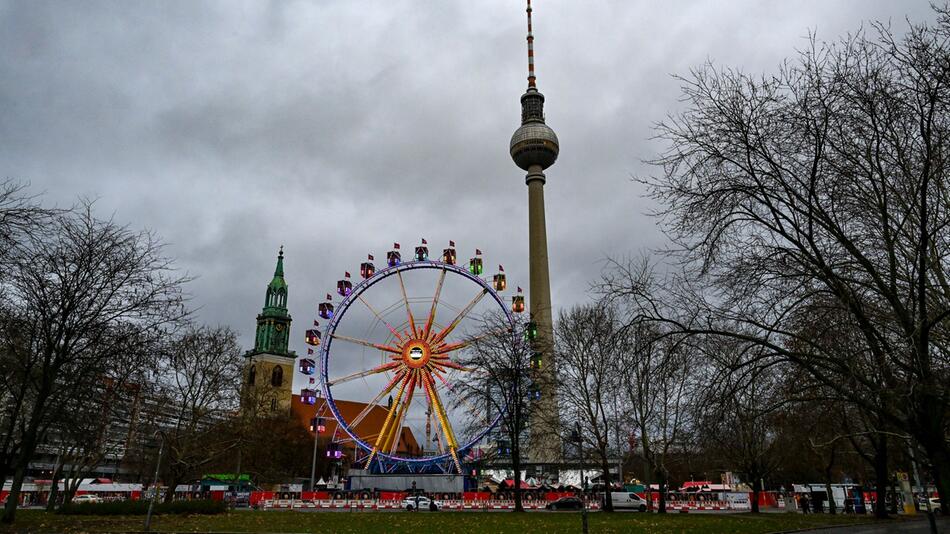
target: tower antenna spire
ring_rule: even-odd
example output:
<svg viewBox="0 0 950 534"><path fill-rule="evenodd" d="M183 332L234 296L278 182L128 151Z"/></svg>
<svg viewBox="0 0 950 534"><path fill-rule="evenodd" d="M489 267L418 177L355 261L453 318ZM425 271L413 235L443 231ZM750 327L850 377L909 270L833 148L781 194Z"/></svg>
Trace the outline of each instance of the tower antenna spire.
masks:
<svg viewBox="0 0 950 534"><path fill-rule="evenodd" d="M528 84L529 88L536 88L536 81L534 63L534 54L533 43L534 39L532 31L532 13L531 0L527 0L527 28L528 26L527 39L528 67Z"/></svg>

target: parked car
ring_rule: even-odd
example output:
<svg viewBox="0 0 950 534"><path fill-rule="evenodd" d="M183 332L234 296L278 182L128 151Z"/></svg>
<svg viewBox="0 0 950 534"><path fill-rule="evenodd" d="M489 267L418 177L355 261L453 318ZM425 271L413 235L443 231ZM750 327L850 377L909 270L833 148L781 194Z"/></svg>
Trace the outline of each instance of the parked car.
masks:
<svg viewBox="0 0 950 534"><path fill-rule="evenodd" d="M87 503L98 503L102 501L97 495L91 494L83 494L81 495L77 495L72 498L72 503L76 504Z"/></svg>
<svg viewBox="0 0 950 534"><path fill-rule="evenodd" d="M442 508L442 503L431 499L425 496L411 496L404 499L402 505L407 511L422 510L437 511Z"/></svg>
<svg viewBox="0 0 950 534"><path fill-rule="evenodd" d="M579 510L583 509L584 505L580 498L576 497L562 497L546 505L546 509L551 510Z"/></svg>
<svg viewBox="0 0 950 534"><path fill-rule="evenodd" d="M611 495L611 501L614 509L616 510L627 509L642 512L646 512L647 508L647 502L641 497L634 493L612 492Z"/></svg>
<svg viewBox="0 0 950 534"><path fill-rule="evenodd" d="M931 509L933 510L934 514L938 515L942 514L941 503L940 498L929 498Z"/></svg>

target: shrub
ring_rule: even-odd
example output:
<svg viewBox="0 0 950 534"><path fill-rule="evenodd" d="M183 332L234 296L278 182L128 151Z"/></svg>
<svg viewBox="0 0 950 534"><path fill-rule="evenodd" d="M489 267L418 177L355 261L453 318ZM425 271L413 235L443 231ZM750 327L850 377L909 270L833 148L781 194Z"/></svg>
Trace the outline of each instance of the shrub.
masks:
<svg viewBox="0 0 950 534"><path fill-rule="evenodd" d="M150 501L144 500L136 501L119 501L96 503L86 503L72 504L59 508L58 513L69 515L146 515ZM195 514L210 515L223 513L227 511L227 505L223 501L201 500L187 500L164 503L156 503L152 513L156 515L167 514Z"/></svg>

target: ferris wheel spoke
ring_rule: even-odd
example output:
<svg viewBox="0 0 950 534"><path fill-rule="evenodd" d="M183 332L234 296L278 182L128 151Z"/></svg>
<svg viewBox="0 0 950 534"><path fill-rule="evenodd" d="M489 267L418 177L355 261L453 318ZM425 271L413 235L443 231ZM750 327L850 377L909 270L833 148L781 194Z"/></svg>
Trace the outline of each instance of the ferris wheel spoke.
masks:
<svg viewBox="0 0 950 534"><path fill-rule="evenodd" d="M398 367L403 364L398 361L394 362L391 362L366 370L358 372L333 380L327 382L327 386L331 386L367 376L384 372Z"/></svg>
<svg viewBox="0 0 950 534"><path fill-rule="evenodd" d="M403 279L400 271L397 271L397 275L399 282L406 310L411 331L413 337L418 337L418 333L416 329L415 323L406 291Z"/></svg>
<svg viewBox="0 0 950 534"><path fill-rule="evenodd" d="M452 385L443 377L441 373L432 373L436 375L442 383L444 389L448 391L456 398L460 400L462 404L465 404L466 410L473 415L476 419L480 419L481 417L482 410L473 406L464 395L458 393Z"/></svg>
<svg viewBox="0 0 950 534"><path fill-rule="evenodd" d="M458 325L488 292L488 289L482 289L456 317L456 318L432 339L432 343L441 343Z"/></svg>
<svg viewBox="0 0 950 534"><path fill-rule="evenodd" d="M398 410L395 417L385 435L383 441L381 449L388 450L390 444L394 439L398 441L398 435L402 425L403 420L409 407L418 378L417 370L413 370L410 374L410 379L404 399L403 397L398 404ZM395 403L393 409L397 409Z"/></svg>
<svg viewBox="0 0 950 534"><path fill-rule="evenodd" d="M494 329L456 343L441 343L432 350L432 354L437 356L440 355L466 348L476 342L487 337L500 334L506 331L505 329Z"/></svg>
<svg viewBox="0 0 950 534"><path fill-rule="evenodd" d="M424 381L424 385L428 390L430 398L444 435L447 444L450 450L454 452L458 448L458 444L453 429L449 421L440 397L435 387L434 380L429 373Z"/></svg>
<svg viewBox="0 0 950 534"><path fill-rule="evenodd" d="M379 392L375 398L364 407L362 411L347 425L354 430L355 430L358 424L361 422L386 394L390 393L400 381L404 379L408 373L408 371L403 371L396 374L384 388Z"/></svg>
<svg viewBox="0 0 950 534"><path fill-rule="evenodd" d="M466 372L470 372L475 370L473 368L465 367L460 364L446 360L440 360L438 361L432 361L433 366L434 366L443 372L445 367L446 367Z"/></svg>
<svg viewBox="0 0 950 534"><path fill-rule="evenodd" d="M442 269L437 283L435 292L430 310L422 335L423 338L428 339L431 333L432 327L434 323L437 309L441 292L447 271Z"/></svg>
<svg viewBox="0 0 950 534"><path fill-rule="evenodd" d="M455 439L453 430L445 414L444 409L440 408L437 413L442 414L438 416L442 430L442 433L445 437L445 443L448 447L449 452L454 462L458 473L462 472L461 466L457 453L458 445ZM436 401L437 406L441 404L433 388L433 397ZM439 439L440 452L444 454L444 447Z"/></svg>
<svg viewBox="0 0 950 534"><path fill-rule="evenodd" d="M374 445L366 461L365 466L367 469L371 463L388 433L388 430L393 420L393 415L397 410L407 386L413 377L412 373L407 372L404 379L401 383L399 390L392 406L389 410L386 418L378 434Z"/></svg>
<svg viewBox="0 0 950 534"><path fill-rule="evenodd" d="M363 299L362 295L357 295L358 300L360 300L373 314L377 319L385 325L396 338L396 339L401 341L403 340L402 335L373 308L367 301Z"/></svg>
<svg viewBox="0 0 950 534"><path fill-rule="evenodd" d="M408 414L408 410L411 404L414 391L419 379L419 370L414 370L412 379L409 386L405 399L402 403L398 414L392 426L388 440L388 447L385 447L390 455L394 454L401 439L402 435L402 426L405 419Z"/></svg>
<svg viewBox="0 0 950 534"><path fill-rule="evenodd" d="M401 354L401 350L395 347L388 345L379 344L364 340L350 337L334 333L331 334L332 338L357 344L396 354Z"/></svg>

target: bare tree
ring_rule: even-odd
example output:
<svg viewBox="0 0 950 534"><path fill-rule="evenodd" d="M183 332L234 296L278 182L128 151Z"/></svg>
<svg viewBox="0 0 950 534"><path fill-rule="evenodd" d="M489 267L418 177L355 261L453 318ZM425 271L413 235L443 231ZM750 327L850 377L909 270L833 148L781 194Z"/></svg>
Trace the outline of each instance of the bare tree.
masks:
<svg viewBox="0 0 950 534"><path fill-rule="evenodd" d="M759 512L759 495L764 489L762 481L781 465L785 444L781 443L779 428L782 415L794 398L786 394L783 380L786 375L780 367L765 365L742 368L735 360L743 358L744 350L757 351L757 346L746 347L734 342L718 343L714 338L705 347L705 353L718 352L712 357L721 367L711 375L713 379L706 383L697 409L701 418L697 426L697 430L704 447L726 461L731 468L743 474L752 487L751 509L754 514Z"/></svg>
<svg viewBox="0 0 950 534"><path fill-rule="evenodd" d="M24 249L30 238L42 233L44 225L56 211L42 208L37 202L37 197L26 194L26 184L4 179L0 184L0 481L6 480L18 455L22 433L21 423L23 411L26 407L27 391L25 374L29 367L22 365L28 343L25 335L26 319L19 308L11 303L8 273L12 272L24 253Z"/></svg>
<svg viewBox="0 0 950 534"><path fill-rule="evenodd" d="M11 374L22 381L16 385L21 404L16 425L17 452L11 489L3 517L4 522L12 522L27 466L57 407L71 395L76 384L96 380L108 369L105 363L128 351L131 345L152 343L159 334L159 328L185 316L180 285L186 278L175 273L171 261L162 255L162 243L152 234L134 232L109 220L96 219L90 203L84 202L74 211L58 214L52 219L45 234L27 236L16 261L6 273L7 304L18 330L6 335L15 340L17 367Z"/></svg>
<svg viewBox="0 0 950 534"><path fill-rule="evenodd" d="M604 511L613 511L611 495L610 458L620 452L611 446L618 442L611 435L617 428L616 422L624 415L615 411L616 404L612 401L621 395L623 353L629 350L629 339L616 316L614 308L607 302L574 307L561 313L557 324L555 345L558 365L559 404L562 414L561 421L576 421L580 423L582 431L589 439L601 465L605 487Z"/></svg>
<svg viewBox="0 0 950 534"><path fill-rule="evenodd" d="M537 400L534 395L542 389L540 381L544 375L532 372L531 365L532 351L530 341L526 335L526 323L518 321L513 330L506 317L499 315L486 316L476 332L469 336L468 347L459 355L459 363L463 366L474 370L454 387L465 404L478 406L487 403L493 413L501 414L500 434L509 445L514 485L515 511L523 512L521 476L525 450Z"/></svg>
<svg viewBox="0 0 950 534"><path fill-rule="evenodd" d="M783 358L807 370L815 380L844 394L849 389L853 400L914 437L928 453L940 491L950 493L950 351L945 341L950 304L948 277L948 168L945 163L950 144L950 15L939 9L936 25L917 24L900 40L885 26L876 24L873 38L859 32L835 44L814 44L772 77L756 77L707 65L683 80L686 110L659 127L659 135L670 143L670 150L657 161L664 173L650 182L654 196L666 206L660 214L685 271L672 293L681 298L692 288L692 297L680 299L676 306L693 311L691 321L682 321L682 313L667 314L656 300L641 299L643 316L662 320L681 333L715 334L760 344L763 358ZM794 316L815 312L814 302L833 303L834 315L843 309L863 339L862 366L837 358L794 327ZM633 285L629 291L646 297Z"/></svg>
<svg viewBox="0 0 950 534"><path fill-rule="evenodd" d="M199 475L199 471L228 452L236 450L238 443L229 429L232 423L231 417L239 408L243 360L235 333L228 327L201 327L190 328L171 342L162 374L164 386L160 395L167 402L162 419L158 424L167 452L163 471L169 490L166 494L166 501L174 498L174 488L181 482Z"/></svg>
<svg viewBox="0 0 950 534"><path fill-rule="evenodd" d="M620 368L621 394L626 403L630 434L635 437L645 464L646 483L648 488L652 478L659 484L659 512L666 513L666 488L671 473L667 461L673 452L685 452L688 442L688 433L694 424L693 417L701 383L695 351L686 343L688 339L682 336L674 336L663 324L635 321L624 325L624 334L628 340L621 355ZM615 302L624 302L621 293L608 293ZM617 280L607 279L602 289L607 290Z"/></svg>

